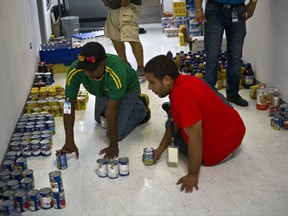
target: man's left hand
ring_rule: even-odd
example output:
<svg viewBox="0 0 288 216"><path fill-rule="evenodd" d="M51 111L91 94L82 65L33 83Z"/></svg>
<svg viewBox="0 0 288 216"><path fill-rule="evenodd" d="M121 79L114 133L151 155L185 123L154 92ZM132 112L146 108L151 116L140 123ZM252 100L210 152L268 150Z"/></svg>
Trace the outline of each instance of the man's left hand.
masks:
<svg viewBox="0 0 288 216"><path fill-rule="evenodd" d="M245 13L243 15L245 18L247 20L253 16L256 6L256 3L252 2L250 2L246 5L245 9Z"/></svg>
<svg viewBox="0 0 288 216"><path fill-rule="evenodd" d="M182 184L180 190L181 192L185 190L185 193L191 193L193 192L193 188L194 188L198 191L199 190L198 185L198 176L186 175L188 176L185 176L179 179L177 183L176 183L177 185Z"/></svg>
<svg viewBox="0 0 288 216"><path fill-rule="evenodd" d="M119 148L115 146L109 146L109 147L102 149L99 154L101 155L101 154L105 153L104 158L111 159L116 158L114 157L118 157L119 152Z"/></svg>

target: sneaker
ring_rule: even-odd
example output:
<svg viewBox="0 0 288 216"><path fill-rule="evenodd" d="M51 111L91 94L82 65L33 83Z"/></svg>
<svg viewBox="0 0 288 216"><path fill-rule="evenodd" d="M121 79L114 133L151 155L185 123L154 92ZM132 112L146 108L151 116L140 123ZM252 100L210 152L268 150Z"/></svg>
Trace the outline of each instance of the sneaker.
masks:
<svg viewBox="0 0 288 216"><path fill-rule="evenodd" d="M139 66L136 71L138 78L140 83L143 83L145 80L144 71L144 67L141 67Z"/></svg>
<svg viewBox="0 0 288 216"><path fill-rule="evenodd" d="M248 106L248 102L242 98L239 94L234 94L236 95L228 96L227 95L227 99L228 101L233 103L239 106L245 107Z"/></svg>
<svg viewBox="0 0 288 216"><path fill-rule="evenodd" d="M143 124L149 121L151 117L151 111L149 107L149 103L150 103L148 95L144 94L139 94L138 98L143 102L146 108L146 117L142 120L141 124Z"/></svg>
<svg viewBox="0 0 288 216"><path fill-rule="evenodd" d="M143 34L147 32L146 31L144 28L139 28L139 34Z"/></svg>

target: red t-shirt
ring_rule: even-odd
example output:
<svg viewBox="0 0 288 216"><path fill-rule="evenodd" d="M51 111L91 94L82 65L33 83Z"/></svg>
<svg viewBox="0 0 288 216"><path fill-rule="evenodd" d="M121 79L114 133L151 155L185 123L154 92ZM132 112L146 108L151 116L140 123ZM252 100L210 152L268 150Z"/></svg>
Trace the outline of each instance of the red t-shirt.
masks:
<svg viewBox="0 0 288 216"><path fill-rule="evenodd" d="M202 80L196 77L190 76L179 75L174 84L169 96L171 104L171 113L176 125L180 127L183 138L186 144L188 143L188 137L183 129L194 124L200 120L202 120L202 161L204 165L209 166L214 165L222 161L238 147L241 143L245 133L245 126L241 118L235 109L226 105L220 97Z"/></svg>

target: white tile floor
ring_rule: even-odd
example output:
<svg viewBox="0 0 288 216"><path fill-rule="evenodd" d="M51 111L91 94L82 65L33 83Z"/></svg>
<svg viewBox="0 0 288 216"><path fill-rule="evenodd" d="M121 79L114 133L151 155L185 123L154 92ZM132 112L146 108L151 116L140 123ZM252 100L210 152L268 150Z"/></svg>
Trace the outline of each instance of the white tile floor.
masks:
<svg viewBox="0 0 288 216"><path fill-rule="evenodd" d="M99 178L96 173L96 159L100 158L99 151L108 144L104 129L94 123L94 102L95 98L91 95L85 111L77 111L75 126L75 139L80 151L80 157L78 161L73 155L68 156L68 169L62 171L62 175L67 204L66 208L61 210L52 209L25 213L22 215L56 215L67 216L110 215L135 216L200 215L207 216L240 215L244 216L253 215L288 215L288 131L274 131L270 126L270 119L267 111L256 111L255 102L249 99L249 90L241 90L240 94L249 101L249 107L244 108L235 106L245 123L247 130L242 146L237 154L227 162L213 167L201 167L201 173L199 183L200 190L191 194L180 192L176 183L178 179L187 174L187 158L181 155L177 168L167 165L167 154L166 152L156 165L149 167L144 166L141 160L143 148L148 146L157 147L162 137L166 116L161 107L162 102L168 99L160 99L147 89L147 82L140 85L143 92L149 95L151 103L152 117L148 123L137 128L126 138L119 143L120 155L128 157L130 161L130 175L126 177L120 177L116 179ZM166 38L161 32L159 24L142 25L148 33L141 35L145 56L145 62L159 54L166 54L167 50L171 49L173 53L180 50L188 51L188 46L180 47L177 38ZM28 158L28 167L34 170L35 181L37 190L49 186L48 173L57 169L54 153L50 158ZM53 153L64 144L64 131L61 117L57 117L56 122L56 133L53 137ZM110 41L102 36L101 38L92 39L101 42L105 47L107 52L115 53ZM65 74L56 74L56 84L65 84ZM132 65L137 66L129 48L128 50Z"/></svg>

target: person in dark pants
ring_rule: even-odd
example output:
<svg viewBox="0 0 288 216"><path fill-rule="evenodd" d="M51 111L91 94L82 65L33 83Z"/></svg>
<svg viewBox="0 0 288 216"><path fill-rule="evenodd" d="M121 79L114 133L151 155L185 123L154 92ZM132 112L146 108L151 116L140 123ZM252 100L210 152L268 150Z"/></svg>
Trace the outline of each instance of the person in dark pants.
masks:
<svg viewBox="0 0 288 216"><path fill-rule="evenodd" d="M229 101L239 106L248 106L248 102L245 100L238 94L240 81L240 68L242 64L242 52L246 30L246 20L252 17L256 6L257 0L252 0L245 6L245 0L208 0L205 9L205 15L202 9L202 4L203 0L196 0L196 19L204 28L204 47L206 55L206 82L213 87L216 85L218 72L218 61L221 50L222 39L224 30L226 35L227 45L227 81L228 85L226 91L228 101Z"/></svg>

